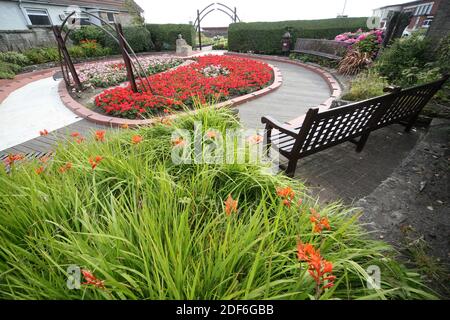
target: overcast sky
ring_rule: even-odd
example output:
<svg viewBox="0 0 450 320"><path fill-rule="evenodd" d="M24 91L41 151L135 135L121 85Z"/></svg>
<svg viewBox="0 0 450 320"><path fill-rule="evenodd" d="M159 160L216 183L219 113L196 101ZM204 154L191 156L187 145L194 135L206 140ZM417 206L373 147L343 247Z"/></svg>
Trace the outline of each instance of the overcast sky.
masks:
<svg viewBox="0 0 450 320"><path fill-rule="evenodd" d="M241 20L245 22L262 21L271 21L294 20L311 19L332 18L343 12L345 0L218 0L222 3L232 8L237 6L237 13ZM216 1L208 0L135 0L145 11L145 17L147 22L152 23L187 23L196 19L196 9L202 9L209 4ZM372 9L387 5L408 2L403 0L347 0L347 3L344 14L353 17L370 16L372 13ZM202 22L202 26L227 26L230 22L230 18L223 13L216 10L208 15Z"/></svg>

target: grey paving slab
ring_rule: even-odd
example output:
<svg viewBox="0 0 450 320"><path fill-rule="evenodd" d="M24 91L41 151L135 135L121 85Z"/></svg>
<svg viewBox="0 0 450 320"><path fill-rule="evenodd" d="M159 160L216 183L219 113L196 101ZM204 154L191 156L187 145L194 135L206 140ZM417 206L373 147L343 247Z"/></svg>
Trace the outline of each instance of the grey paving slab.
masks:
<svg viewBox="0 0 450 320"><path fill-rule="evenodd" d="M237 107L239 111L239 116L244 126L248 128L262 128L261 117L267 115L272 116L281 121L287 121L297 117L305 113L311 107L316 106L325 101L331 95L327 84L320 76L313 72L295 65L271 61L270 63L280 69L283 77L283 85L275 91L267 95L244 104Z"/></svg>

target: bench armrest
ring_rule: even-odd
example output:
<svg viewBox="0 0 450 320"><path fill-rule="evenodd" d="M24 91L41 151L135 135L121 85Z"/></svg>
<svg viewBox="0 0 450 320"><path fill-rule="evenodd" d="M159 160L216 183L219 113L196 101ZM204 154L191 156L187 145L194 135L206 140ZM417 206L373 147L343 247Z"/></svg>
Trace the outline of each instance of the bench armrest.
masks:
<svg viewBox="0 0 450 320"><path fill-rule="evenodd" d="M293 130L293 128L269 116L265 116L261 118L261 122L267 125L265 126L272 129L276 129L279 131L292 137L296 138L298 134Z"/></svg>

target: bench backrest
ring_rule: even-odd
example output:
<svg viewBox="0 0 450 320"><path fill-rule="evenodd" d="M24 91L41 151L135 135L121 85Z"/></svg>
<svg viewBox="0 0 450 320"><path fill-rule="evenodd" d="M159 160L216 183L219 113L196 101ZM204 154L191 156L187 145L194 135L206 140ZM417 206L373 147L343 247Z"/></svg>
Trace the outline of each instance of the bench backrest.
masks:
<svg viewBox="0 0 450 320"><path fill-rule="evenodd" d="M313 52L322 53L327 55L334 56L342 58L345 54L349 45L348 43L337 41L332 40L316 39L307 39L299 38L296 40L295 49L293 50L300 52Z"/></svg>
<svg viewBox="0 0 450 320"><path fill-rule="evenodd" d="M319 113L317 108L313 108L308 111L295 143L291 151L293 153L305 156L360 136L365 133L371 131L373 126L379 121L387 107L389 107L396 96L397 92L388 94L363 101L332 109Z"/></svg>
<svg viewBox="0 0 450 320"><path fill-rule="evenodd" d="M294 154L305 156L360 136L363 134L394 123L402 120L414 118L442 86L449 77L447 74L442 79L429 83L402 90L399 88L394 89L391 93L381 96L332 109L319 113L318 108L313 108L308 111L291 151Z"/></svg>
<svg viewBox="0 0 450 320"><path fill-rule="evenodd" d="M429 83L412 87L399 91L396 98L391 105L386 111L375 127L375 129L383 127L402 120L406 120L418 114L434 95L442 86L448 78L449 76L447 75L436 81Z"/></svg>

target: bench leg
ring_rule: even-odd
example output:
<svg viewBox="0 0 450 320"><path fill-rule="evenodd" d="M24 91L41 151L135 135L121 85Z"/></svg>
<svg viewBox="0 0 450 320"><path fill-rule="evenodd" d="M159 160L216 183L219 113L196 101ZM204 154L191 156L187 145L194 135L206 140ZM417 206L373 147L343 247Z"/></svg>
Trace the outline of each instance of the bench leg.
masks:
<svg viewBox="0 0 450 320"><path fill-rule="evenodd" d="M362 135L357 143L356 152L361 152L363 149L367 141L370 134L371 133L367 133Z"/></svg>
<svg viewBox="0 0 450 320"><path fill-rule="evenodd" d="M271 142L271 138L272 128L266 126L266 131L264 136L263 147L264 152L267 157L270 157Z"/></svg>
<svg viewBox="0 0 450 320"><path fill-rule="evenodd" d="M297 165L298 159L291 159L290 161L289 159L288 165L285 171L285 172L288 177L292 177L296 174L295 173Z"/></svg>
<svg viewBox="0 0 450 320"><path fill-rule="evenodd" d="M417 115L412 116L410 120L408 122L405 127L405 132L410 132L414 124L418 118L419 114L415 114Z"/></svg>

